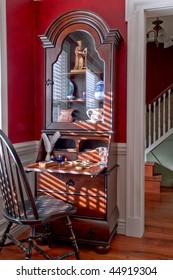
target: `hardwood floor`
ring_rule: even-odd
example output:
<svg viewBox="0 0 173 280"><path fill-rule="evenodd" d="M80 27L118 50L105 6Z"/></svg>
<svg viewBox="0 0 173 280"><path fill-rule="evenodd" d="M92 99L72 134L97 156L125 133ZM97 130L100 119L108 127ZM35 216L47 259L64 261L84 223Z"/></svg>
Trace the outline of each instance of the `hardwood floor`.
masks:
<svg viewBox="0 0 173 280"><path fill-rule="evenodd" d="M95 249L96 248L90 246L80 245L80 254L82 260L149 260L173 260L173 191L168 191L166 188L166 191L161 191L161 193L151 194L146 194L145 205L146 210L145 213L145 232L142 238L128 237L120 234L116 235L112 241L110 251L106 254L98 254ZM5 248L1 251L0 256L0 260L17 260L24 258L24 253L19 249L14 246L10 246L12 247ZM51 254L55 256L59 252L66 251L69 247L65 244L55 244L52 249L51 248ZM43 258L38 253L34 251L33 254L32 259L38 260ZM50 250L47 246L43 247L48 251ZM72 256L71 259L75 259Z"/></svg>

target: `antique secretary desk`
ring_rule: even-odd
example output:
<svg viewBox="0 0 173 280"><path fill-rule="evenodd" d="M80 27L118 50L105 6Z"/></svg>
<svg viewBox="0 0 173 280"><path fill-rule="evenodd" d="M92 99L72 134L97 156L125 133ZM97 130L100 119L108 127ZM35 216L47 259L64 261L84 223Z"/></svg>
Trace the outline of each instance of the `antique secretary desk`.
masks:
<svg viewBox="0 0 173 280"><path fill-rule="evenodd" d="M46 193L74 204L77 208L77 212L72 218L73 226L78 242L95 245L101 248L109 248L110 242L117 229L118 216L116 179L117 167L116 154L113 148L113 142L116 131L116 118L115 114L116 100L116 81L117 49L123 40L118 30L110 29L103 19L93 12L81 10L74 10L59 16L49 27L44 35L40 36L45 52L45 127L42 134L50 141L54 142L51 148L50 158L55 164L51 165L52 161L45 165L45 159L47 155L46 142L43 137L40 143L36 163L29 166L27 170L32 170L36 172L37 188L37 194ZM53 238L58 239L65 239L67 234L61 224L54 222L51 226ZM57 130L59 134L55 136Z"/></svg>

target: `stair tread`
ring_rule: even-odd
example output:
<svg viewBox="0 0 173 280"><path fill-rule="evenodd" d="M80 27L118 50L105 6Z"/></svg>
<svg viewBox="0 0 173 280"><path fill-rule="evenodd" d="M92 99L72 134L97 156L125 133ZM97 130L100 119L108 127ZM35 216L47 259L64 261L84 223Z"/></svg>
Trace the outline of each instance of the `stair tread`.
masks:
<svg viewBox="0 0 173 280"><path fill-rule="evenodd" d="M151 176L145 176L145 180L148 181L162 181L162 175L155 175Z"/></svg>
<svg viewBox="0 0 173 280"><path fill-rule="evenodd" d="M154 174L161 174L162 176L162 180L161 185L164 186L173 186L173 171L167 167L164 166L156 162L154 168Z"/></svg>
<svg viewBox="0 0 173 280"><path fill-rule="evenodd" d="M160 193L160 187L162 179L162 175L159 173L154 173L154 170L155 162L146 162L145 165L145 192L152 193Z"/></svg>
<svg viewBox="0 0 173 280"><path fill-rule="evenodd" d="M155 162L145 162L145 166L154 166L155 164Z"/></svg>

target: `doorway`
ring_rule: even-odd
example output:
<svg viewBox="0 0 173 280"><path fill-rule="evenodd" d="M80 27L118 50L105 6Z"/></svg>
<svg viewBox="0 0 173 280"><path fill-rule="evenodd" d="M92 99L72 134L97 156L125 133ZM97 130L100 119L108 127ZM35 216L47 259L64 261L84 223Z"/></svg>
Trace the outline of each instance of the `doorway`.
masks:
<svg viewBox="0 0 173 280"><path fill-rule="evenodd" d="M173 5L172 0L161 0L157 3L153 0L126 0L126 20L128 23L128 47L127 76L127 146L126 177L126 235L131 236L141 237L144 232L144 169L145 127L145 98L146 78L145 74L146 70L146 21L147 17L151 17L151 14L155 16L164 15L173 11Z"/></svg>

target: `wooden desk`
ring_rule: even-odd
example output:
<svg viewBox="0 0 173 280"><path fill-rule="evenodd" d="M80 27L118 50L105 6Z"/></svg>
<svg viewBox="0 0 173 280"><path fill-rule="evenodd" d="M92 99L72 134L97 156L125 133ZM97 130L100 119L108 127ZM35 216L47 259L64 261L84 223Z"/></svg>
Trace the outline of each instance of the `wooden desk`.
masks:
<svg viewBox="0 0 173 280"><path fill-rule="evenodd" d="M94 163L90 168L85 168L81 171L77 171L74 165L62 166L61 167L55 166L48 168L40 168L38 163L34 163L24 167L27 172L31 171L36 172L36 184L37 188L36 191L38 195L44 193L74 204L77 208L77 213L72 218L74 229L78 242L82 242L88 244L92 244L104 249L109 247L112 237L116 232L118 216L118 210L116 204L116 188L112 187L115 182L114 178L116 174L116 166L109 171L107 169L104 165L99 165L98 163ZM68 233L64 231L63 223L58 224L54 221L51 225L53 239L65 239Z"/></svg>

